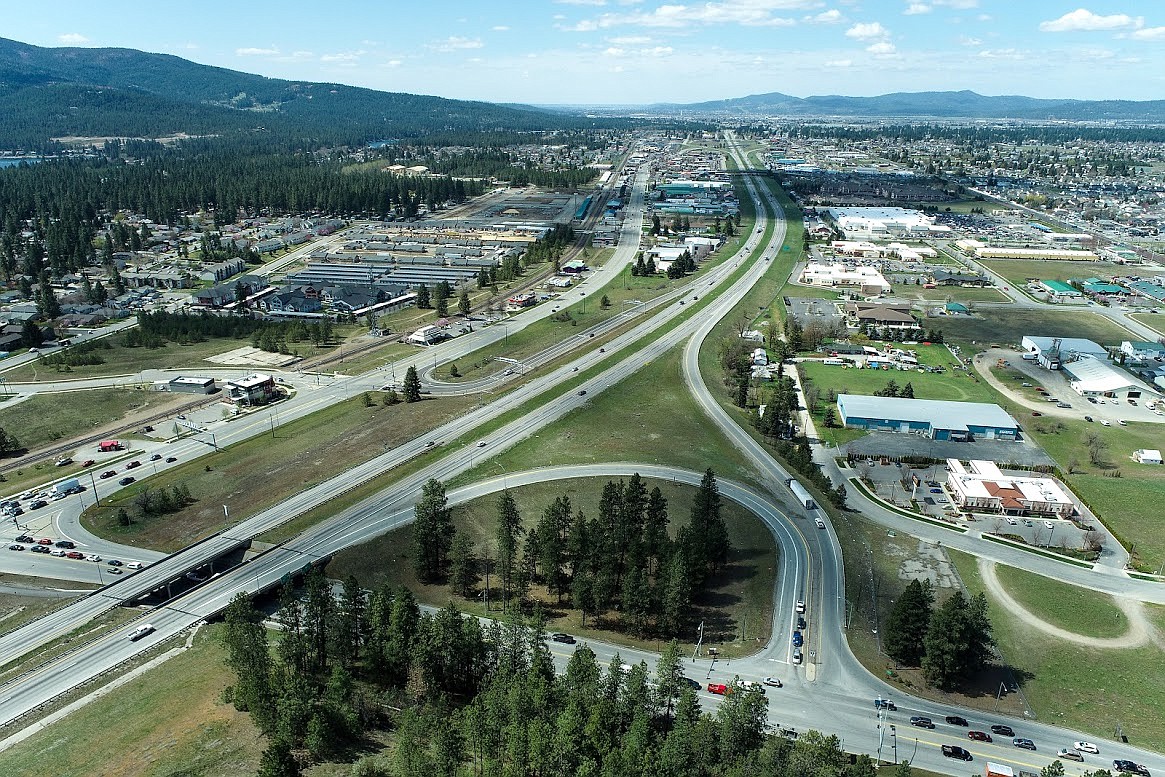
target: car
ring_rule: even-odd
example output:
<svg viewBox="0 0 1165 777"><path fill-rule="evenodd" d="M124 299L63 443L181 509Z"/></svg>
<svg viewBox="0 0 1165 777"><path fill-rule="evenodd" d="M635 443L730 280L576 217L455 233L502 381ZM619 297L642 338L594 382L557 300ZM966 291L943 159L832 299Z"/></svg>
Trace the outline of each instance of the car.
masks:
<svg viewBox="0 0 1165 777"><path fill-rule="evenodd" d="M15 542L24 543L31 543L35 542L35 538L29 535L20 535L15 538Z"/></svg>
<svg viewBox="0 0 1165 777"><path fill-rule="evenodd" d="M989 743L993 741L991 735L985 732L972 730L973 731L968 731L968 739L975 741L980 741Z"/></svg>
<svg viewBox="0 0 1165 777"><path fill-rule="evenodd" d="M1054 525L1055 526L1053 522L1049 520L1045 520L1043 523L1045 528L1052 529L1054 529Z"/></svg>
<svg viewBox="0 0 1165 777"><path fill-rule="evenodd" d="M49 553L52 551L49 547L41 545L34 545L29 548L31 552L40 553Z"/></svg>
<svg viewBox="0 0 1165 777"><path fill-rule="evenodd" d="M973 756L966 750L960 746L950 745L941 745L942 754L946 757L959 759L965 761L969 761L973 760Z"/></svg>
<svg viewBox="0 0 1165 777"><path fill-rule="evenodd" d="M1124 773L1138 773L1138 765L1133 761L1122 759L1117 759L1113 761L1113 766L1116 771Z"/></svg>
<svg viewBox="0 0 1165 777"><path fill-rule="evenodd" d="M12 507L8 509L8 514L13 517L21 515L24 513L24 510L18 505Z"/></svg>
<svg viewBox="0 0 1165 777"><path fill-rule="evenodd" d="M117 559L110 559L106 562L109 566L118 567L122 566L124 563Z"/></svg>
<svg viewBox="0 0 1165 777"><path fill-rule="evenodd" d="M700 688L700 683L685 676L680 678L680 684L697 692Z"/></svg>
<svg viewBox="0 0 1165 777"><path fill-rule="evenodd" d="M135 561L130 561L125 564L126 568L131 569L141 569L142 567L141 562Z"/></svg>
<svg viewBox="0 0 1165 777"><path fill-rule="evenodd" d="M49 538L43 538L36 541L38 545L52 545L53 541Z"/></svg>
<svg viewBox="0 0 1165 777"><path fill-rule="evenodd" d="M1011 525L1017 525L1018 523L1017 519L1013 517L1009 516L1006 519L1008 524Z"/></svg>
<svg viewBox="0 0 1165 777"><path fill-rule="evenodd" d="M729 690L727 685L720 683L709 683L707 686L707 692L718 695L728 695Z"/></svg>
<svg viewBox="0 0 1165 777"><path fill-rule="evenodd" d="M71 551L66 554L67 558L75 560L82 560L86 557L84 554L78 551Z"/></svg>
<svg viewBox="0 0 1165 777"><path fill-rule="evenodd" d="M122 569L115 567L106 570L107 574L119 575L123 574Z"/></svg>
<svg viewBox="0 0 1165 777"><path fill-rule="evenodd" d="M134 629L128 636L129 641L135 641L139 640L155 631L155 627L151 624L147 623Z"/></svg>
<svg viewBox="0 0 1165 777"><path fill-rule="evenodd" d="M1057 753L1057 758L1072 760L1080 762L1084 762L1084 758L1082 754L1072 749L1062 748Z"/></svg>
<svg viewBox="0 0 1165 777"><path fill-rule="evenodd" d="M44 499L37 499L29 505L30 509L36 510L47 506L49 502Z"/></svg>
<svg viewBox="0 0 1165 777"><path fill-rule="evenodd" d="M135 478L131 476L127 476L119 479L118 484L121 486L126 486L131 484L135 482Z"/></svg>
<svg viewBox="0 0 1165 777"><path fill-rule="evenodd" d="M1038 417L1042 416L1042 413L1038 411L1032 411L1031 414L1034 417Z"/></svg>
<svg viewBox="0 0 1165 777"><path fill-rule="evenodd" d="M933 494L939 494L943 493L942 489L940 488L932 488L928 491Z"/></svg>
<svg viewBox="0 0 1165 777"><path fill-rule="evenodd" d="M1127 399L1128 404L1132 405L1133 406L1137 406L1138 404L1136 400L1131 398Z"/></svg>
<svg viewBox="0 0 1165 777"><path fill-rule="evenodd" d="M125 469L128 470L140 467L142 462L134 460L125 465Z"/></svg>
<svg viewBox="0 0 1165 777"><path fill-rule="evenodd" d="M177 461L176 457L171 456L164 459L165 463L173 463Z"/></svg>
<svg viewBox="0 0 1165 777"><path fill-rule="evenodd" d="M762 680L764 684L771 687L776 687L778 688L783 687L782 681L778 678L774 677L766 677Z"/></svg>
<svg viewBox="0 0 1165 777"><path fill-rule="evenodd" d="M57 557L65 557L68 551L64 549L58 548L50 551L51 555Z"/></svg>
<svg viewBox="0 0 1165 777"><path fill-rule="evenodd" d="M21 551L25 550L24 545L14 543L9 545L9 550L16 551Z"/></svg>
<svg viewBox="0 0 1165 777"><path fill-rule="evenodd" d="M918 727L929 729L934 729L935 725L929 717L921 716L912 716L909 721L911 725Z"/></svg>
<svg viewBox="0 0 1165 777"><path fill-rule="evenodd" d="M565 644L575 644L576 640L574 637L568 634L559 632L552 635L552 640L555 642Z"/></svg>
<svg viewBox="0 0 1165 777"><path fill-rule="evenodd" d="M1106 419L1101 419L1100 424L1103 426L1107 427L1111 426L1111 422Z"/></svg>
<svg viewBox="0 0 1165 777"><path fill-rule="evenodd" d="M1015 735L1013 730L1010 726L999 724L997 724L990 727L991 732L998 735L1012 737Z"/></svg>
<svg viewBox="0 0 1165 777"><path fill-rule="evenodd" d="M587 392L584 388L584 390L579 390L577 393L578 396L584 396L588 393Z"/></svg>
<svg viewBox="0 0 1165 777"><path fill-rule="evenodd" d="M1087 401L1093 404L1097 404L1097 399L1093 397L1089 397L1088 396Z"/></svg>
<svg viewBox="0 0 1165 777"><path fill-rule="evenodd" d="M876 698L874 701L874 705L876 709L881 709L891 711L896 711L897 709L896 704L891 700Z"/></svg>
<svg viewBox="0 0 1165 777"><path fill-rule="evenodd" d="M430 440L425 443L425 447L428 448L435 446L435 441Z"/></svg>
<svg viewBox="0 0 1165 777"><path fill-rule="evenodd" d="M1093 754L1099 754L1099 749L1097 745L1093 743L1085 741L1078 741L1073 743L1073 747L1076 751Z"/></svg>
<svg viewBox="0 0 1165 777"><path fill-rule="evenodd" d="M797 629L803 630L806 629L807 625L805 620L803 616L798 616L797 621Z"/></svg>
<svg viewBox="0 0 1165 777"><path fill-rule="evenodd" d="M819 518L815 518L815 522L818 529L825 529L826 525L823 519Z"/></svg>
<svg viewBox="0 0 1165 777"><path fill-rule="evenodd" d="M1123 419L1118 419L1118 425L1123 426L1127 426L1127 422Z"/></svg>
<svg viewBox="0 0 1165 777"><path fill-rule="evenodd" d="M792 638L792 643L794 647L799 647L803 645L803 634L799 631L794 631Z"/></svg>
<svg viewBox="0 0 1165 777"><path fill-rule="evenodd" d="M802 652L800 648L795 648L793 654L792 659L794 664L801 664L803 660L803 656Z"/></svg>
<svg viewBox="0 0 1165 777"><path fill-rule="evenodd" d="M1087 422L1092 422L1095 420L1089 415L1085 415L1083 419Z"/></svg>
<svg viewBox="0 0 1165 777"><path fill-rule="evenodd" d="M107 470L109 471L102 472L99 476L100 479L107 479L113 477L117 475L117 470Z"/></svg>
<svg viewBox="0 0 1165 777"><path fill-rule="evenodd" d="M954 715L944 717L947 724L965 727L969 726L968 721L963 717Z"/></svg>
<svg viewBox="0 0 1165 777"><path fill-rule="evenodd" d="M151 455L149 460L151 461L155 461L162 460L162 458L161 454L156 454L156 453L152 455Z"/></svg>
<svg viewBox="0 0 1165 777"><path fill-rule="evenodd" d="M1034 751L1036 750L1036 746L1033 741L1027 738L1017 738L1013 738L1012 743L1014 747Z"/></svg>
<svg viewBox="0 0 1165 777"><path fill-rule="evenodd" d="M765 690L762 684L751 680L743 680L738 682L740 687L746 690L758 691L761 695L765 695Z"/></svg>
<svg viewBox="0 0 1165 777"><path fill-rule="evenodd" d="M87 459L82 462L81 465L82 468L93 466L96 462L91 459Z"/></svg>
<svg viewBox="0 0 1165 777"><path fill-rule="evenodd" d="M76 546L72 541L64 540L58 540L55 544L54 542L55 547L68 549L72 549Z"/></svg>
<svg viewBox="0 0 1165 777"><path fill-rule="evenodd" d="M103 559L99 555L95 554L90 554L85 556L85 560L92 562L99 562Z"/></svg>
<svg viewBox="0 0 1165 777"><path fill-rule="evenodd" d="M796 602L795 609L796 613L804 613L806 610L804 601L800 600Z"/></svg>

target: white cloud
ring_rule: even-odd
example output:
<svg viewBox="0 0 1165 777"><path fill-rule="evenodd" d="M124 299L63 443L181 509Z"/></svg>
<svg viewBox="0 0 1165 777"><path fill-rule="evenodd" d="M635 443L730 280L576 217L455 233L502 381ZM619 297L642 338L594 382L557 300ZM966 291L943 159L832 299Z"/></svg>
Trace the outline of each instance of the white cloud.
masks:
<svg viewBox="0 0 1165 777"><path fill-rule="evenodd" d="M394 59L388 61L384 63L384 66L393 68L398 67L402 64L402 61L398 59Z"/></svg>
<svg viewBox="0 0 1165 777"><path fill-rule="evenodd" d="M78 33L66 33L58 36L58 41L61 43L72 46L82 45L89 42L89 39L85 36Z"/></svg>
<svg viewBox="0 0 1165 777"><path fill-rule="evenodd" d="M496 25L490 28L492 31L499 32L509 31L510 27L506 25Z"/></svg>
<svg viewBox="0 0 1165 777"><path fill-rule="evenodd" d="M978 0L932 0L933 5L949 7L958 10L964 10L978 7Z"/></svg>
<svg viewBox="0 0 1165 777"><path fill-rule="evenodd" d="M608 39L609 42L615 45L644 45L651 42L652 38L648 36L616 36Z"/></svg>
<svg viewBox="0 0 1165 777"><path fill-rule="evenodd" d="M1131 17L1126 14L1116 14L1105 16L1098 15L1084 8L1081 8L1065 14L1057 19L1043 22L1039 26L1040 30L1046 32L1099 31L1130 29L1135 29L1143 26L1143 17Z"/></svg>
<svg viewBox="0 0 1165 777"><path fill-rule="evenodd" d="M621 56L626 53L625 49L616 47L609 47L603 51L604 55L614 57Z"/></svg>
<svg viewBox="0 0 1165 777"><path fill-rule="evenodd" d="M669 46L657 46L642 50L643 55L656 57L665 56L674 52L673 48Z"/></svg>
<svg viewBox="0 0 1165 777"><path fill-rule="evenodd" d="M1134 39L1141 40L1161 40L1165 39L1165 26L1159 26L1140 29L1134 31L1128 36Z"/></svg>
<svg viewBox="0 0 1165 777"><path fill-rule="evenodd" d="M480 39L476 38L468 38L461 36L452 36L432 46L432 47L439 51L446 52L477 49L483 48L484 45Z"/></svg>
<svg viewBox="0 0 1165 777"><path fill-rule="evenodd" d="M911 2L903 12L906 15L914 15L925 14L931 12L932 8L931 6L920 2Z"/></svg>
<svg viewBox="0 0 1165 777"><path fill-rule="evenodd" d="M964 36L960 36L958 40L960 45L973 47L982 45L983 41L979 38Z"/></svg>
<svg viewBox="0 0 1165 777"><path fill-rule="evenodd" d="M314 52L307 50L297 50L292 53L291 56L292 59L301 60L305 60L314 58Z"/></svg>
<svg viewBox="0 0 1165 777"><path fill-rule="evenodd" d="M1018 60L1022 60L1026 58L1026 53L1013 48L1005 49L991 49L980 51L978 55L980 58L987 59Z"/></svg>
<svg viewBox="0 0 1165 777"><path fill-rule="evenodd" d="M886 41L880 41L867 47L865 51L877 57L886 57L896 55L896 48L894 44Z"/></svg>
<svg viewBox="0 0 1165 777"><path fill-rule="evenodd" d="M588 6L606 6L606 0L554 0L555 3L565 5Z"/></svg>
<svg viewBox="0 0 1165 777"><path fill-rule="evenodd" d="M280 53L277 47L272 46L271 48L248 47L238 48L235 51L236 56L274 56Z"/></svg>
<svg viewBox="0 0 1165 777"><path fill-rule="evenodd" d="M333 54L325 54L320 57L320 62L331 63L335 62L350 63L357 60L367 52L361 50L346 52L340 52Z"/></svg>
<svg viewBox="0 0 1165 777"><path fill-rule="evenodd" d="M840 23L843 19L842 13L837 9L829 9L810 17L806 17L805 21L816 24L831 24Z"/></svg>
<svg viewBox="0 0 1165 777"><path fill-rule="evenodd" d="M840 60L831 60L823 63L825 67L832 68L847 68L852 66L852 60L846 59Z"/></svg>
<svg viewBox="0 0 1165 777"><path fill-rule="evenodd" d="M846 37L862 40L885 37L889 34L889 30L884 27L878 22L870 23L857 23L845 32Z"/></svg>
<svg viewBox="0 0 1165 777"><path fill-rule="evenodd" d="M819 0L732 0L723 2L706 2L700 5L664 4L647 11L635 11L627 13L606 13L593 20L585 20L565 29L569 31L590 31L626 25L648 27L681 28L694 25L735 24L742 26L773 27L792 26L797 23L793 19L774 15L774 11L791 10L819 7Z"/></svg>

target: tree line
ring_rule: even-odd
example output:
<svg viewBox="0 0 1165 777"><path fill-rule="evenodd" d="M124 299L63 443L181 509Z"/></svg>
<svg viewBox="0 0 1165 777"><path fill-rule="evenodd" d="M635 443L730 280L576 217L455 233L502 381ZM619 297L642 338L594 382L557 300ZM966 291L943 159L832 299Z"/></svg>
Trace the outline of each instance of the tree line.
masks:
<svg viewBox="0 0 1165 777"><path fill-rule="evenodd" d="M271 645L260 615L242 593L231 602L224 615L223 639L235 681L224 696L249 715L268 741L260 760L260 777L295 777L307 765L328 761L355 761L351 773L362 776L430 777L434 775L547 775L552 774L771 777L873 777L876 768L868 756L847 756L837 737L810 732L794 739L766 735L767 705L760 691L736 685L714 714L702 711L698 694L684 675L685 665L678 642L668 644L653 673L645 663L627 667L617 652L605 668L588 645L580 645L561 674L556 672L538 610L529 620L515 612L485 625L449 607L423 614L408 589L385 587L368 594L349 578L336 596L318 569L308 573L301 597L285 588L276 617L281 627L277 645ZM392 745L384 755L358 757L377 747L370 735L391 730ZM896 777L909 777L909 766L897 770Z"/></svg>
<svg viewBox="0 0 1165 777"><path fill-rule="evenodd" d="M456 529L441 481L431 480L424 486L413 526L413 565L418 578L427 583L447 582L459 596L476 597L484 571L491 567L497 576L503 608L527 611L535 597L532 588L541 586L555 605L581 610L582 619L601 617L613 610L618 612L617 624L636 636L681 634L688 625L692 602L713 583L727 564L731 550L715 473L708 469L693 497L689 520L671 535L668 502L657 486L650 490L637 473L625 481L609 481L603 488L595 518L574 509L568 496L558 496L535 521L523 520L513 496L506 490L498 497L493 559L478 554L467 534Z"/></svg>
<svg viewBox="0 0 1165 777"><path fill-rule="evenodd" d="M328 344L334 337L334 324L327 318L310 322L296 320L272 322L247 316L227 316L197 313L157 311L138 313L138 327L125 330L121 339L126 347L160 348L169 342L191 344L217 338L230 339L250 338L254 347L274 352L287 352L287 342L310 342L314 345Z"/></svg>

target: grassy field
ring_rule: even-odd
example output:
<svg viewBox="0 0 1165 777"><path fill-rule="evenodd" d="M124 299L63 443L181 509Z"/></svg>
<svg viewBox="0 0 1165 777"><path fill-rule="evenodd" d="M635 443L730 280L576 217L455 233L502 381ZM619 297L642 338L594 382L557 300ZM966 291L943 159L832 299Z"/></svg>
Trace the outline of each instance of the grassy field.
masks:
<svg viewBox="0 0 1165 777"><path fill-rule="evenodd" d="M420 403L365 407L358 396L277 428L273 435L261 435L142 481L106 500L101 507L88 509L82 519L91 531L123 543L172 552L331 477L344 470L411 439L472 408L476 401L473 397L452 397L426 400ZM126 528L118 525L115 514L123 506L133 513L133 498L142 488L168 488L181 482L187 486L197 502L174 514L138 521ZM267 424L266 418L252 421L242 420L237 423ZM230 507L229 525L223 514L222 505Z"/></svg>
<svg viewBox="0 0 1165 777"><path fill-rule="evenodd" d="M1111 596L1064 583L1014 567L999 565L996 569L997 576L1004 587L1024 608L1041 619L1068 631L1085 636L1111 638L1124 634L1129 626L1128 618L1114 603Z"/></svg>
<svg viewBox="0 0 1165 777"><path fill-rule="evenodd" d="M619 385L594 396L586 405L541 430L529 439L456 479L456 483L467 483L485 477L497 476L501 470L516 471L551 465L619 461L640 461L675 465L697 471L711 468L721 476L748 482L756 478L752 468L741 455L703 414L683 383L677 347L661 358L648 364ZM682 445L671 444L679 440L685 441Z"/></svg>
<svg viewBox="0 0 1165 777"><path fill-rule="evenodd" d="M1045 260L982 260L983 265L1007 279L1016 286L1025 286L1028 279L1067 281L1073 278L1109 278L1115 275L1126 275L1129 271L1127 266L1107 262L1089 261L1089 262Z"/></svg>
<svg viewBox="0 0 1165 777"><path fill-rule="evenodd" d="M98 774L143 777L150 775L209 777L221 774L254 774L265 742L246 714L221 701L223 689L234 680L225 666L225 652L217 635L221 626L200 629L190 649L168 661L165 665L129 683L0 754L0 772L11 777L69 777Z"/></svg>
<svg viewBox="0 0 1165 777"><path fill-rule="evenodd" d="M1024 335L1059 336L1069 333L1074 337L1090 339L1101 344L1117 344L1131 337L1131 332L1088 310L999 309L979 308L974 317L945 317L937 328L942 330L947 341L959 341L981 345L992 343L1007 345L1018 344Z"/></svg>
<svg viewBox="0 0 1165 777"><path fill-rule="evenodd" d="M994 402L997 396L988 384L973 374L949 369L942 374L913 371L853 369L811 361L799 363L798 369L818 389L823 404L829 392L869 395L884 387L892 380L900 387L909 382L912 386L915 398L975 402Z"/></svg>
<svg viewBox="0 0 1165 777"><path fill-rule="evenodd" d="M39 578L29 579L9 574L0 574L0 585L17 585L39 586L57 584L62 588L79 592L74 594L61 591L52 597L26 596L5 592L0 594L0 634L8 633L33 620L66 605L82 593L86 593L94 587L78 583L65 583L61 584L57 581L46 581Z"/></svg>
<svg viewBox="0 0 1165 777"><path fill-rule="evenodd" d="M963 303L988 302L996 302L1005 303L1011 300L1001 291L991 287L972 287L952 286L927 289L920 285L896 285L891 296L899 299L924 301L934 303L957 302Z"/></svg>
<svg viewBox="0 0 1165 777"><path fill-rule="evenodd" d="M1150 327L1165 336L1165 314L1143 313L1136 313L1129 316L1131 318Z"/></svg>
<svg viewBox="0 0 1165 777"><path fill-rule="evenodd" d="M706 640L724 647L723 654L736 656L755 651L771 631L773 581L776 573L776 548L771 534L760 520L727 498L724 502L724 515L733 549L729 567L706 596L697 601L693 622L704 620ZM462 599L444 585L422 585L415 577L409 555L413 540L410 526L337 554L325 570L329 577L341 579L353 574L365 588L377 588L385 583L409 586L422 602L441 607L451 600L462 610L484 616L483 601ZM532 527L556 496L569 496L573 510L596 516L604 478L545 483L511 490L527 528ZM554 597L547 596L544 585L532 588L551 620L548 628L595 639L612 639L619 643L654 650L661 649L659 640L637 640L617 630L618 613L607 613L597 626L590 619L584 629L578 612L557 605ZM457 532L468 532L479 558L493 555L497 496L489 496L453 509ZM687 523L694 487L645 478L648 489L658 485L668 502L672 532ZM501 617L497 607L500 591L496 578L491 578L494 617Z"/></svg>
<svg viewBox="0 0 1165 777"><path fill-rule="evenodd" d="M58 441L82 435L97 427L125 417L129 413L159 409L189 401L191 397L187 395L176 396L168 393L109 388L88 391L38 395L10 407L0 406L0 426L17 439L23 447L33 451Z"/></svg>
<svg viewBox="0 0 1165 777"><path fill-rule="evenodd" d="M1005 660L1015 668L1025 695L1039 720L1111 738L1118 722L1133 745L1159 751L1165 748L1165 720L1159 712L1165 708L1165 673L1156 670L1165 658L1161 649L1155 646L1130 649L1097 649L1080 647L1053 638L1032 628L1002 608L988 594L994 634ZM970 593L984 591L973 556L948 551ZM1151 616L1160 627L1162 620L1162 608L1151 608Z"/></svg>

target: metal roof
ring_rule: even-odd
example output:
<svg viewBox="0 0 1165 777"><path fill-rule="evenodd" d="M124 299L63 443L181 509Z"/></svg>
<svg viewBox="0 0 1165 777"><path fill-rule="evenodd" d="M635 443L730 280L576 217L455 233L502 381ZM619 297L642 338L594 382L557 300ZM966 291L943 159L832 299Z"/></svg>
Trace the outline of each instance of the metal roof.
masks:
<svg viewBox="0 0 1165 777"><path fill-rule="evenodd" d="M924 422L934 428L960 430L972 426L1017 429L1018 423L997 404L856 395L843 394L838 396L837 402L845 418L866 418L905 421Z"/></svg>

